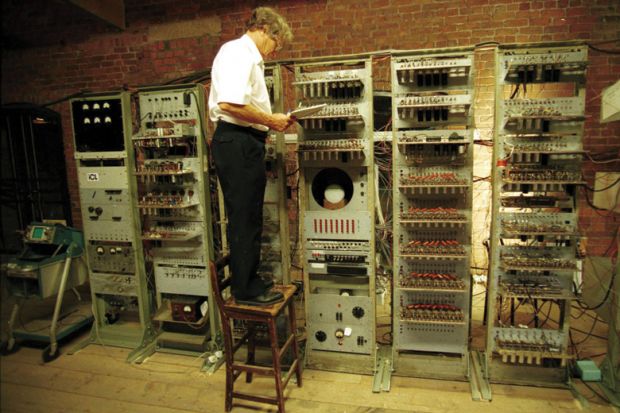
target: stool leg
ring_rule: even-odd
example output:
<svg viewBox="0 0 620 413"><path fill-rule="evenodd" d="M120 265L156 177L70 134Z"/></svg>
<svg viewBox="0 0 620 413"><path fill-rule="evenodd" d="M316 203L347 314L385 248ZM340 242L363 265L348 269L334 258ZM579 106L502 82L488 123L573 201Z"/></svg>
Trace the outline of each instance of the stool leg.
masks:
<svg viewBox="0 0 620 413"><path fill-rule="evenodd" d="M230 319L223 317L222 323L222 327L224 335L226 364L226 383L225 406L225 411L229 413L232 409L233 389L234 383L233 379L234 375L233 366L233 361L234 355L232 351L233 347L232 337L232 333L230 325Z"/></svg>
<svg viewBox="0 0 620 413"><path fill-rule="evenodd" d="M298 387L302 387L302 361L299 357L299 346L296 337L296 316L295 312L294 301L290 300L288 307L288 312L289 324L291 332L294 336L292 347L293 352L294 360L297 360L297 364L295 373Z"/></svg>
<svg viewBox="0 0 620 413"><path fill-rule="evenodd" d="M272 353L276 390L276 394L278 405L278 413L285 413L284 402L283 388L282 384L281 371L281 363L279 355L279 346L275 322L275 318L271 316L268 320L268 324Z"/></svg>
<svg viewBox="0 0 620 413"><path fill-rule="evenodd" d="M249 334L248 338L247 353L247 357L246 364L251 365L255 365L255 341L256 327L255 323L251 321L247 323L247 327ZM246 383L251 383L253 375L249 370L246 374Z"/></svg>

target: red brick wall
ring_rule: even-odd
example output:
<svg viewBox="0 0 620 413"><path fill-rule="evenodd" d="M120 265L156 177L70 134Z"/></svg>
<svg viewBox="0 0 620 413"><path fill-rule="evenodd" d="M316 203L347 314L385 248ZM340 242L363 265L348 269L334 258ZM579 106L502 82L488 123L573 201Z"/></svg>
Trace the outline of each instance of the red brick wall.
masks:
<svg viewBox="0 0 620 413"><path fill-rule="evenodd" d="M207 68L220 44L241 34L251 8L261 2L233 0L224 2L212 0L125 0L127 30L121 31L68 4L43 0L7 0L2 2L4 46L2 60L2 103L25 101L44 103L84 89L95 91L110 90L123 86L158 83ZM295 35L294 43L278 56L284 59L376 51L386 49L412 49L469 46L492 41L501 43L582 40L598 42L620 38L620 3L616 0L417 0L275 0L267 3L279 9L290 22ZM595 152L613 151L618 153L620 148L619 124L602 125L598 123L601 90L620 77L620 56L590 51L590 67L588 73L586 148ZM619 220L618 216L603 218L584 207L582 223L588 229L590 253L601 254L607 249ZM221 30L177 39L154 40L149 29L171 23L192 21L211 18L221 25ZM62 115L69 177L75 222L80 222L68 103L51 106ZM618 170L619 164L586 166L586 175L591 183L594 170ZM618 50L620 44L616 42L599 46ZM483 93L476 102L482 104L488 97ZM13 38L6 33L20 40L12 49ZM485 65L484 82L489 77ZM477 87L477 93L484 92L484 87ZM482 122L483 129L489 125Z"/></svg>

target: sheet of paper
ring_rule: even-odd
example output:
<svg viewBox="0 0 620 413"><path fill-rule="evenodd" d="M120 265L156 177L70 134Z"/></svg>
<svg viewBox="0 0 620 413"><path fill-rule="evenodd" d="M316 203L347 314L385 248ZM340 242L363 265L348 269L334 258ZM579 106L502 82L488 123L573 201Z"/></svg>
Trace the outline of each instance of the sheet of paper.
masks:
<svg viewBox="0 0 620 413"><path fill-rule="evenodd" d="M319 112L328 105L324 103L322 104L314 105L312 106L302 107L294 110L290 112L290 115L298 119L302 119L309 116L313 115Z"/></svg>

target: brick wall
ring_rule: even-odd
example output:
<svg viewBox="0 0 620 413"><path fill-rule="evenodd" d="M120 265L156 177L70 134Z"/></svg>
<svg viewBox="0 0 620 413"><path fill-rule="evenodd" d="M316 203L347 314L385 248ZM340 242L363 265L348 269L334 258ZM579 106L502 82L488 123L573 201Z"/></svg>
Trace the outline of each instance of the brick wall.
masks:
<svg viewBox="0 0 620 413"><path fill-rule="evenodd" d="M225 2L213 0L125 0L127 30L121 31L64 2L6 0L2 2L3 18L2 103L21 101L45 103L82 90L99 91L161 82L207 68L221 43L240 35L251 8L266 2L233 0ZM501 43L582 40L601 42L620 38L620 3L616 0L459 0L275 0L267 3L279 9L290 22L296 39L279 57L284 59L366 52L387 49L413 49L470 46L487 42ZM617 124L598 124L601 90L620 77L620 56L591 51L588 73L586 148L595 152L620 151L620 132ZM601 217L583 205L582 223L588 230L590 252L599 255L605 252L618 225L618 216ZM70 186L75 222L80 222L68 103L64 102L50 107L62 115ZM477 104L478 122L482 134L488 133L491 122L483 113L491 113L489 64L483 64L480 69ZM586 176L591 184L595 170L618 170L617 164L586 165ZM617 43L601 44L601 48L619 48Z"/></svg>

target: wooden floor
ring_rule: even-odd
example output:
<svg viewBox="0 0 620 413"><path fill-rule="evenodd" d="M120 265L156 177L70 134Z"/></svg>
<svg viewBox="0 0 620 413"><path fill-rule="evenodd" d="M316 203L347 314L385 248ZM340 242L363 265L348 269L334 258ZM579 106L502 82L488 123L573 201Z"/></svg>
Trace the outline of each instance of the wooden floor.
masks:
<svg viewBox="0 0 620 413"><path fill-rule="evenodd" d="M191 412L218 413L224 411L225 370L221 367L214 375L199 372L203 359L157 352L140 365L131 365L125 362L129 349L91 345L73 355L63 354L81 338L77 338L63 346L60 358L43 365L40 348L23 347L14 354L0 358L0 413L7 413L158 413ZM402 413L435 412L484 413L488 412L515 413L567 413L581 410L580 405L568 390L500 385L492 385L493 402L472 402L468 383L399 377L392 377L390 392L372 393L372 376L366 376L310 370L305 369L302 389L291 382L285 391L287 413ZM484 347L482 319L483 295L475 295L473 301L472 348ZM605 341L593 337L579 345L581 357L593 357L598 364L605 350ZM274 406L236 400L233 413L253 412L251 413L277 412ZM620 412L603 402L582 384L578 384L581 393L590 400L590 412ZM272 379L256 377L249 390L258 394L274 394ZM4 329L12 301L3 290L0 302L0 320ZM384 337L382 330L389 331L389 316L379 311L379 338ZM574 321L585 332L589 331L592 320L585 316ZM607 334L606 325L599 323L592 332L603 337ZM585 335L575 332L575 341L580 342ZM247 390L244 380L240 378L238 388Z"/></svg>
<svg viewBox="0 0 620 413"><path fill-rule="evenodd" d="M41 363L41 349L23 347L16 353L0 359L1 409L3 413L34 413L99 412L122 413L224 412L224 368L211 375L199 372L202 359L169 354L157 353L141 365L126 364L127 349L92 345L73 355L62 355L56 360L47 364ZM520 413L527 412L566 413L580 410L580 406L568 390L498 385L493 385L493 402L475 402L470 399L469 383L393 377L391 391L378 394L371 393L372 377L358 375L305 370L303 387L299 388L292 382L285 392L287 411L291 413L302 412L390 413L405 412L484 412ZM240 401L236 402L233 412L276 412L276 407ZM584 387L583 394L591 399L589 412L611 412L618 411L600 401ZM272 380L258 377L250 386L256 393L273 391ZM242 379L240 389L248 386Z"/></svg>

